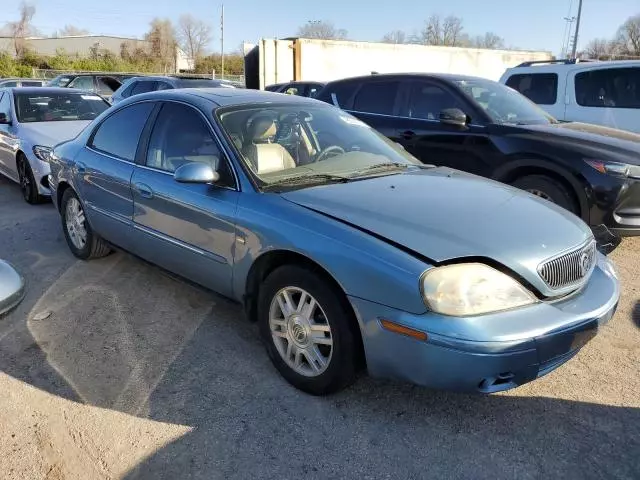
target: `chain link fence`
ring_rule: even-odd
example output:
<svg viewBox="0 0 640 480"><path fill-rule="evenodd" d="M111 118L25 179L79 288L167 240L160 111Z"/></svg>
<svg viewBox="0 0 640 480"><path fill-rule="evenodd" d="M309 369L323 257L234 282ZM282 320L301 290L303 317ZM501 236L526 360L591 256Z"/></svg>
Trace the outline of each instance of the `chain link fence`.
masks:
<svg viewBox="0 0 640 480"><path fill-rule="evenodd" d="M32 68L32 77L45 80L50 80L60 75L77 74L90 74L122 76L176 76L189 78L212 79L221 79L239 83L245 86L245 80L244 75L225 75L221 76L212 74L179 73L175 74L140 72L93 71L83 70L62 70L42 69Z"/></svg>

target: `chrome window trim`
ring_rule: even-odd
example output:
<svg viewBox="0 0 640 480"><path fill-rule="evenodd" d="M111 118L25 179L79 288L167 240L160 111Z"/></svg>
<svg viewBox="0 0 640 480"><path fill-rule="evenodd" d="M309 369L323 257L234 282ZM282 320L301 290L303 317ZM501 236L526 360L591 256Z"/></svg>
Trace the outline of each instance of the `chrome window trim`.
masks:
<svg viewBox="0 0 640 480"><path fill-rule="evenodd" d="M361 114L372 115L387 118L400 119L416 121L422 121L437 124L443 124L438 120L425 119L416 117L409 117L398 115L392 115L376 113L369 112L344 109L347 113L354 114ZM484 125L471 123L466 126L470 127L481 128L485 128L488 126Z"/></svg>

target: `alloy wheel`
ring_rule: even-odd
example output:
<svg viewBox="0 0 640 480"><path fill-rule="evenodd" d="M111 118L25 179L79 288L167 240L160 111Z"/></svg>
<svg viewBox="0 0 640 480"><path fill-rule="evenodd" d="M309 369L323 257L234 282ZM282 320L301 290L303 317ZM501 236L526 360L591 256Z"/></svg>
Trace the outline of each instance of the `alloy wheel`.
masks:
<svg viewBox="0 0 640 480"><path fill-rule="evenodd" d="M272 339L281 357L292 370L301 375L308 377L315 377L321 375L328 367L331 361L333 350L333 338L330 325L320 304L306 291L297 287L285 287L277 292L270 304L269 323Z"/></svg>
<svg viewBox="0 0 640 480"><path fill-rule="evenodd" d="M73 244L78 250L82 250L85 246L87 242L87 231L85 223L86 221L84 212L82 206L77 198L72 198L67 202L65 215L66 225L69 236Z"/></svg>

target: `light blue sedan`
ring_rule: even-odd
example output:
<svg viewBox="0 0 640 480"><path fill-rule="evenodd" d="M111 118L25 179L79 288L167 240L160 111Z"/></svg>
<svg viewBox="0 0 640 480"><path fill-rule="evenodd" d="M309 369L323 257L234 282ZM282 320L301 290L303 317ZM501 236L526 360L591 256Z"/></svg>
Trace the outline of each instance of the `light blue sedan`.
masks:
<svg viewBox="0 0 640 480"><path fill-rule="evenodd" d="M578 217L523 191L454 170L423 165L398 146L348 114L316 100L249 90L191 89L149 93L129 98L106 111L75 139L53 149L50 184L70 250L80 259L98 258L119 247L241 303L249 319L257 321L268 353L278 371L293 385L311 394L326 394L345 388L363 367L372 375L400 379L435 388L488 393L514 388L548 373L571 358L612 317L619 299L619 282L611 262L597 251L591 231Z"/></svg>

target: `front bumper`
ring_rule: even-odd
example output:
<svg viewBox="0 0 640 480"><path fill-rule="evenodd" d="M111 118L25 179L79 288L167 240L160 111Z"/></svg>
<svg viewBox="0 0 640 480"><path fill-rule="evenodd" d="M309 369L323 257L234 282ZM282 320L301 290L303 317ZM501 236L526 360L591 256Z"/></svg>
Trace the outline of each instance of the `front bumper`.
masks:
<svg viewBox="0 0 640 480"><path fill-rule="evenodd" d="M598 189L594 189L594 205L590 214L590 225L605 225L613 234L621 237L634 236L640 236L640 180L632 179L621 179L608 177L606 182L602 182Z"/></svg>
<svg viewBox="0 0 640 480"><path fill-rule="evenodd" d="M43 196L50 196L51 192L49 186L50 165L47 163L42 161L37 158L32 153L28 158L31 167L38 189L39 194Z"/></svg>
<svg viewBox="0 0 640 480"><path fill-rule="evenodd" d="M554 370L574 356L614 315L619 299L619 282L608 267L609 261L600 255L598 263L589 282L580 292L558 302L541 304L498 314L465 319L440 316L432 313L414 315L361 299L350 297L361 327L368 369L372 376L398 379L433 388L457 391L492 393L513 388L536 379ZM382 319L427 333L427 340L422 341L384 329L381 324Z"/></svg>

